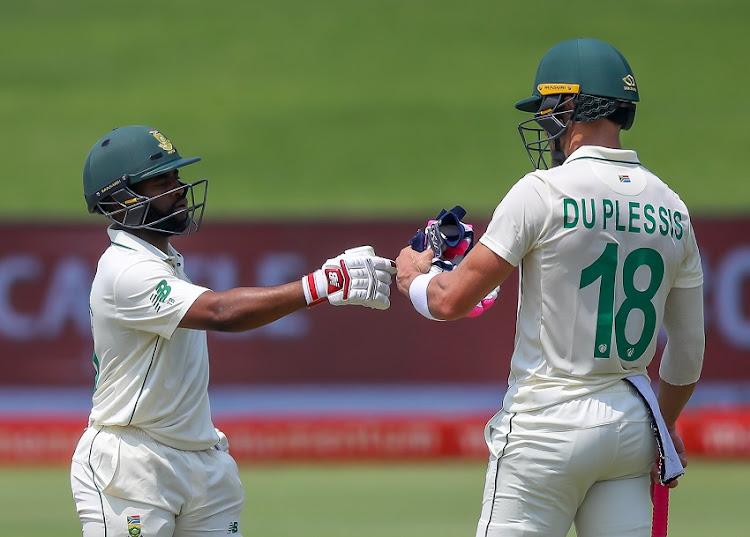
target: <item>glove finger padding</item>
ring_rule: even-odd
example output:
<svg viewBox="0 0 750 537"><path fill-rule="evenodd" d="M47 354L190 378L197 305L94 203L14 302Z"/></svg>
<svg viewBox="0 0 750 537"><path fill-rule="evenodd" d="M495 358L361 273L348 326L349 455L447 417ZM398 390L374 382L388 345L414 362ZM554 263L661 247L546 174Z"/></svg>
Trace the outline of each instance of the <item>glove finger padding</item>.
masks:
<svg viewBox="0 0 750 537"><path fill-rule="evenodd" d="M396 267L395 262L389 259L376 256L370 258L375 269L379 273L383 272L387 274L392 275L396 274Z"/></svg>
<svg viewBox="0 0 750 537"><path fill-rule="evenodd" d="M461 219L465 217L466 211L458 205L449 211L443 209L437 216L435 220L429 220L424 230L419 229L417 233L409 242L414 250L421 252L429 248L433 250L434 257L428 273L433 274L452 271L464 258L474 245L474 233L472 225L464 223ZM471 318L479 316L492 306L497 298L500 287L498 286L475 306L467 316Z"/></svg>
<svg viewBox="0 0 750 537"><path fill-rule="evenodd" d="M432 274L436 274L444 272L449 272L455 269L456 265L449 261L445 261L437 257L432 260L430 268L428 272Z"/></svg>
<svg viewBox="0 0 750 537"><path fill-rule="evenodd" d="M387 285L385 286L390 286L392 281L392 273L388 270L376 270L375 276L378 282Z"/></svg>
<svg viewBox="0 0 750 537"><path fill-rule="evenodd" d="M460 221L467 213L461 206L457 205L449 211L442 209L434 220L429 220L424 230L419 229L417 233L409 242L413 249L420 252L428 248L432 249L435 256L443 260L449 260L456 263L462 259L474 245L474 237L473 226Z"/></svg>
<svg viewBox="0 0 750 537"><path fill-rule="evenodd" d="M458 264L465 256L473 246L474 238L473 226L470 224L466 224L460 221L460 225L464 228L462 239L454 246L452 246L447 244L443 252L442 257L443 259L451 261L455 264Z"/></svg>
<svg viewBox="0 0 750 537"><path fill-rule="evenodd" d="M352 287L350 291L348 299L344 300L335 294L329 296L329 301L334 305L360 305L371 308L384 310L390 306L390 284L379 281L373 285L372 280L358 279L352 279Z"/></svg>
<svg viewBox="0 0 750 537"><path fill-rule="evenodd" d="M359 258L351 261L350 274L352 279L349 302L377 309L386 309L390 304L389 300L392 277L390 272L391 262L382 258ZM382 263L376 263L375 259L379 259ZM329 301L334 302L329 295ZM383 270L376 267L383 266Z"/></svg>
<svg viewBox="0 0 750 537"><path fill-rule="evenodd" d="M365 258L369 260L367 264L356 259L352 260L350 264L351 268L358 267L366 268L371 265L378 279L385 281L390 285L391 279L390 275L396 275L396 266L394 261L376 255L372 246L363 246L356 248L348 249L342 255Z"/></svg>
<svg viewBox="0 0 750 537"><path fill-rule="evenodd" d="M348 249L341 255L346 255L354 257L370 257L375 256L375 252L372 246L367 245Z"/></svg>
<svg viewBox="0 0 750 537"><path fill-rule="evenodd" d="M479 316L492 306L495 302L499 294L500 286L497 286L494 290L489 293L486 297L479 302L467 316L467 317L472 318Z"/></svg>
<svg viewBox="0 0 750 537"><path fill-rule="evenodd" d="M316 305L327 299L332 305L360 305L376 309L387 309L390 305L390 286L395 269L395 262L375 255L374 249L370 245L346 250L345 253L326 261L320 269L302 278L303 289L308 306Z"/></svg>

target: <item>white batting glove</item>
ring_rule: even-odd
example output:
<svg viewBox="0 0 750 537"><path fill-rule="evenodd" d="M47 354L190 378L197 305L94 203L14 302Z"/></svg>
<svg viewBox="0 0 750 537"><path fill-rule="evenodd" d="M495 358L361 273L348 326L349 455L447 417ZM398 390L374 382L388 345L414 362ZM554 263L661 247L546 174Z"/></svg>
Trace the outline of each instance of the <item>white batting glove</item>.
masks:
<svg viewBox="0 0 750 537"><path fill-rule="evenodd" d="M325 262L321 268L302 278L303 291L309 308L327 300L334 305L358 305L383 310L390 306L390 287L393 275L396 271L395 264L392 260L376 256L372 246L362 246L347 250L342 254Z"/></svg>

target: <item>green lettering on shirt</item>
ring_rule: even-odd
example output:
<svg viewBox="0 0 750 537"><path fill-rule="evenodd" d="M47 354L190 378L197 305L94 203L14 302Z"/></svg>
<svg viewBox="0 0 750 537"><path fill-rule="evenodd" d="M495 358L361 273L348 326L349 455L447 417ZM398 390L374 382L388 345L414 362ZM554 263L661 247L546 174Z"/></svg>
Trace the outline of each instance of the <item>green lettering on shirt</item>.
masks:
<svg viewBox="0 0 750 537"><path fill-rule="evenodd" d="M640 204L637 202L629 202L629 217L628 232L635 233L640 233L640 228L635 226L634 226L633 222L640 219L640 214L637 212L640 208Z"/></svg>
<svg viewBox="0 0 750 537"><path fill-rule="evenodd" d="M575 200L566 197L563 201L564 216L563 221L563 228L572 228L576 226L578 222L579 214L578 208L577 204ZM569 207L572 207L573 211L573 215L570 219L568 211Z"/></svg>

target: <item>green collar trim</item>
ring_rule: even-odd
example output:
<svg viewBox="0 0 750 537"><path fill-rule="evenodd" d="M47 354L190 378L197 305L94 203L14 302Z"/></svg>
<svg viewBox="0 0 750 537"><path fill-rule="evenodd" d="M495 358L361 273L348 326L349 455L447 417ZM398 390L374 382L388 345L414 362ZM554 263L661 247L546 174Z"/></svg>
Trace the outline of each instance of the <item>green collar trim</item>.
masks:
<svg viewBox="0 0 750 537"><path fill-rule="evenodd" d="M624 164L636 165L640 165L640 161L633 161L610 159L601 157L587 156L580 156L565 162L565 164L578 160L582 160L586 159L617 163Z"/></svg>
<svg viewBox="0 0 750 537"><path fill-rule="evenodd" d="M112 241L111 242L112 245L121 247L129 250L136 251L135 249L119 243Z"/></svg>

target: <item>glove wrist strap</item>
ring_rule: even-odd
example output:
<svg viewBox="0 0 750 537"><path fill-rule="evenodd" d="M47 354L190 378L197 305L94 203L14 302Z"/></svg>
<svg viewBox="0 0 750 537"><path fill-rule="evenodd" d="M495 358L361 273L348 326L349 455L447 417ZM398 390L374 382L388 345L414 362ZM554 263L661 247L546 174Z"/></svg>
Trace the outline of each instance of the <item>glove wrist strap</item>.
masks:
<svg viewBox="0 0 750 537"><path fill-rule="evenodd" d="M428 319L439 321L440 319L435 318L430 312L428 306L427 288L430 282L438 273L429 273L417 276L411 283L409 287L409 297L416 311Z"/></svg>
<svg viewBox="0 0 750 537"><path fill-rule="evenodd" d="M327 288L322 270L319 269L314 272L308 274L302 278L302 285L305 298L308 307L312 307L326 301L327 299ZM318 285L318 281L322 281L324 285Z"/></svg>

